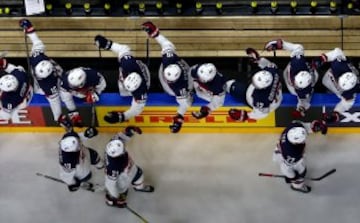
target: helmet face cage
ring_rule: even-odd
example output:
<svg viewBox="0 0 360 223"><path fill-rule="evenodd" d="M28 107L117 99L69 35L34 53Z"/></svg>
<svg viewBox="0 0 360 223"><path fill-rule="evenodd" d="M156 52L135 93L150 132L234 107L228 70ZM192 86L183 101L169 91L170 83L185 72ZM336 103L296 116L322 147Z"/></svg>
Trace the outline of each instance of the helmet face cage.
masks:
<svg viewBox="0 0 360 223"><path fill-rule="evenodd" d="M214 64L210 63L206 63L199 66L197 73L200 81L204 83L208 82L214 79L215 76L217 72L217 70Z"/></svg>
<svg viewBox="0 0 360 223"><path fill-rule="evenodd" d="M110 141L106 146L106 154L111 157L117 157L125 153L124 144L121 140L117 139Z"/></svg>
<svg viewBox="0 0 360 223"><path fill-rule="evenodd" d="M287 137L290 143L295 144L300 144L305 143L306 137L307 137L307 133L305 129L306 128L300 127L293 127L295 128L291 128L287 133Z"/></svg>
<svg viewBox="0 0 360 223"><path fill-rule="evenodd" d="M77 68L72 70L71 70L68 75L68 82L71 87L77 88L81 88L85 85L86 77L86 73L81 68Z"/></svg>
<svg viewBox="0 0 360 223"><path fill-rule="evenodd" d="M19 83L17 79L14 75L10 74L6 74L0 78L0 90L5 92L9 92L14 91L18 88Z"/></svg>
<svg viewBox="0 0 360 223"><path fill-rule="evenodd" d="M303 89L309 86L312 82L312 78L311 74L307 71L301 71L295 75L294 79L294 83L295 87L302 89Z"/></svg>
<svg viewBox="0 0 360 223"><path fill-rule="evenodd" d="M132 73L131 73L124 79L123 84L126 90L132 92L139 88L142 82L142 78L141 77L138 73L134 72Z"/></svg>
<svg viewBox="0 0 360 223"><path fill-rule="evenodd" d="M338 80L338 84L341 89L345 91L348 90L352 89L357 83L357 77L354 73L350 72L346 72L340 76Z"/></svg>
<svg viewBox="0 0 360 223"><path fill-rule="evenodd" d="M179 78L181 74L181 70L179 66L180 65L174 64L170 64L165 68L163 74L164 72L164 78L169 82L174 82L179 79Z"/></svg>
<svg viewBox="0 0 360 223"><path fill-rule="evenodd" d="M48 77L53 72L54 68L53 64L48 60L43 60L35 66L35 73L36 77L42 79Z"/></svg>
<svg viewBox="0 0 360 223"><path fill-rule="evenodd" d="M62 151L67 152L75 152L80 150L80 148L79 139L74 136L69 136L65 138L63 138L60 142L60 147Z"/></svg>
<svg viewBox="0 0 360 223"><path fill-rule="evenodd" d="M270 86L273 80L273 76L272 75L269 71L263 70L254 74L254 76L252 78L252 82L255 88L260 89L266 88Z"/></svg>

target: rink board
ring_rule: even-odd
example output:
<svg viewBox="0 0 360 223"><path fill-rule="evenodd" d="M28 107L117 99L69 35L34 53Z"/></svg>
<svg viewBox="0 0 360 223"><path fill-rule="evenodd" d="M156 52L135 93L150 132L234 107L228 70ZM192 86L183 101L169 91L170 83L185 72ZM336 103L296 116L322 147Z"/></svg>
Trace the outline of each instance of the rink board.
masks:
<svg viewBox="0 0 360 223"><path fill-rule="evenodd" d="M250 120L246 122L237 122L232 120L228 115L228 110L234 107L250 111L250 108L231 97L227 95L224 106L211 113L208 117L198 120L191 116L191 111L198 111L202 105L208 104L207 102L195 97L193 105L185 115L185 121L181 132L197 132L202 133L221 132L225 133L232 132L246 133L263 132L278 132L292 120L291 113L296 105L296 97L285 93L281 107L264 119L260 120ZM176 113L177 105L173 97L160 93L155 93L149 94L147 105L141 115L135 117L126 122L117 124L112 124L106 123L103 119L104 115L110 111L125 111L129 106L131 102L131 97L121 97L115 93L106 93L101 95L100 101L96 106L96 125L101 131L110 132L117 131L123 127L129 125L136 125L141 127L147 132L169 132L169 126L172 122L172 118ZM19 132L29 132L39 131L43 132L62 131L53 119L50 108L44 96L39 95L35 95L30 106L26 109L20 111L9 121L0 120L0 132L14 131ZM358 97L355 104L351 110L342 114L340 122L332 125L331 131L338 132L360 132L360 101ZM338 101L337 97L331 94L315 94L312 101L312 106L303 121L309 121L320 118L323 108L330 112ZM83 118L85 125L89 127L91 120L91 106L79 100L76 100L80 114Z"/></svg>

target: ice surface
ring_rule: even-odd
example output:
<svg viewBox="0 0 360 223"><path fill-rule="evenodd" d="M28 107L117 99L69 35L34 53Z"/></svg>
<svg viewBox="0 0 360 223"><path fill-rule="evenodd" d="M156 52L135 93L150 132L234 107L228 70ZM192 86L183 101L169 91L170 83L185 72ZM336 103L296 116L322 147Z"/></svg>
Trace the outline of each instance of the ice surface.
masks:
<svg viewBox="0 0 360 223"><path fill-rule="evenodd" d="M279 134L150 134L136 135L129 143L127 148L137 164L143 168L146 180L156 187L154 194L138 193L130 189L128 197L128 205L151 223L279 223L354 223L360 219L360 178L359 173L360 169L359 134L345 134L313 135L308 138L307 153L308 176L316 177L333 168L337 169L336 173L319 182L309 182L313 189L308 195L292 191L282 179L257 176L259 172L279 173L278 166L272 162L272 153ZM0 223L7 223L117 223L135 223L143 221L127 210L105 206L103 194L80 191L70 193L64 185L35 175L36 172L58 177L58 159L57 148L61 133L27 133L5 134L1 133L0 141ZM113 134L102 133L85 144L97 150L103 157L103 147ZM103 183L103 171L93 169L93 183Z"/></svg>

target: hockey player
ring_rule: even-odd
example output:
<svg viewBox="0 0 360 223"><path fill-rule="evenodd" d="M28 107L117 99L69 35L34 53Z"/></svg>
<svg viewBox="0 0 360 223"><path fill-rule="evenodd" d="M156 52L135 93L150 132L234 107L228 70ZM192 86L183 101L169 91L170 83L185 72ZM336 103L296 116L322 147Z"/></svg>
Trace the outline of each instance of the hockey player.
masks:
<svg viewBox="0 0 360 223"><path fill-rule="evenodd" d="M150 86L150 73L147 66L142 62L133 57L130 49L128 45L116 43L98 34L95 38L95 42L96 46L100 49L110 50L118 55L119 69L119 75L118 84L120 96L132 96L132 100L130 108L124 112L112 111L107 113L104 117L104 121L111 123L120 123L130 119L135 116L141 114L146 104L147 99L148 95L148 91Z"/></svg>
<svg viewBox="0 0 360 223"><path fill-rule="evenodd" d="M61 105L60 91L59 89L60 79L63 73L63 70L58 63L48 57L45 53L45 46L36 33L34 27L31 22L27 19L21 19L19 23L21 27L32 42L32 46L31 55L29 59L32 71L34 78L35 93L44 95L49 103L55 121L66 128L70 123L65 123L68 119L62 114ZM64 100L65 105L69 112L68 114L71 120L78 126L82 126L82 120L77 110L74 102L72 97L69 97Z"/></svg>
<svg viewBox="0 0 360 223"><path fill-rule="evenodd" d="M286 50L290 51L290 61L287 65L283 73L284 81L288 89L291 94L297 97L297 105L296 110L292 112L293 118L297 119L305 116L306 111L310 108L312 96L314 92L314 88L316 83L318 79L318 74L316 70L311 68L308 64L305 58L303 45L289 42L285 41L282 39L278 39L266 43L265 48L268 51L272 51L280 49Z"/></svg>
<svg viewBox="0 0 360 223"><path fill-rule="evenodd" d="M273 161L280 165L280 171L285 175L285 179L286 183L290 183L290 186L293 190L305 193L311 192L311 187L305 184L306 168L304 156L305 154L306 138L309 133L321 132L324 136L327 132L327 127L324 121L315 120L311 122L306 122L294 121L287 126L281 134L280 138L275 149L273 153Z"/></svg>
<svg viewBox="0 0 360 223"><path fill-rule="evenodd" d="M200 111L192 112L192 116L197 119L201 119L206 117L213 111L222 106L223 106L226 94L225 89L226 83L226 79L221 73L217 71L217 69L214 64L210 63L204 63L202 64L197 64L190 67L190 73L193 80L193 85L197 96L205 101L209 102L207 105L201 106Z"/></svg>
<svg viewBox="0 0 360 223"><path fill-rule="evenodd" d="M142 192L154 192L154 186L144 184L144 179L143 170L139 166L135 164L131 157L128 153L125 147L125 142L129 140L135 133L142 134L142 130L138 127L133 126L129 126L125 128L124 132L120 132L115 135L107 144L105 150L105 173L106 171L105 182L106 194L105 196L107 205L122 208L126 207L126 201L129 187L132 186L135 191Z"/></svg>
<svg viewBox="0 0 360 223"><path fill-rule="evenodd" d="M354 104L359 87L359 79L358 77L359 73L357 69L348 61L343 51L339 48L335 48L335 49L323 54L319 57L314 59L313 64L315 67L319 67L328 62L330 63L330 68L327 70L322 79L322 84L329 90L335 94L340 100L337 104L334 109L331 113L325 113L323 118L330 123L339 121L341 113L345 112L352 108Z"/></svg>
<svg viewBox="0 0 360 223"><path fill-rule="evenodd" d="M243 122L249 119L257 120L262 119L268 116L268 114L276 109L280 106L282 99L282 92L280 79L279 75L279 71L276 65L265 58L264 57L260 57L257 51L249 47L246 51L252 62L256 64L261 70L256 72L252 77L252 81L246 90L246 101L248 105L253 109L250 113L245 110L233 108L229 110L229 116L233 119L238 121ZM238 82L234 81L228 81L226 89L233 97L242 98L238 95L238 92L243 92L243 90L238 88L243 86L236 83Z"/></svg>
<svg viewBox="0 0 360 223"><path fill-rule="evenodd" d="M0 60L0 70L6 74L0 77L0 119L5 120L11 119L14 114L19 110L26 108L31 101L33 96L33 79L31 75L26 72L22 66L16 66L10 63L8 63L6 59L2 57Z"/></svg>
<svg viewBox="0 0 360 223"><path fill-rule="evenodd" d="M72 129L63 135L63 136L59 143L59 155L60 175L60 179L67 185L70 192L76 191L81 187L85 187L89 189L92 187L92 183L88 182L92 175L90 166L93 165L98 169L101 169L105 166L99 155L95 150L84 145L83 141L93 137L97 135L98 133L96 129L92 127L88 127L84 133L79 134L73 131Z"/></svg>
<svg viewBox="0 0 360 223"><path fill-rule="evenodd" d="M193 102L192 92L193 88L193 82L189 72L189 66L186 61L179 57L177 54L174 44L168 40L165 36L160 33L158 28L150 21L143 23L143 27L149 37L153 38L160 44L161 48L162 61L159 70L158 75L159 79L164 91L168 94L175 97L178 104L177 114L173 118L173 123L169 126L172 133L176 133L180 131L182 124L184 121L184 115Z"/></svg>
<svg viewBox="0 0 360 223"><path fill-rule="evenodd" d="M84 99L86 103L90 104L95 103L100 100L100 95L106 87L106 83L105 79L102 74L91 68L85 67L77 67L65 73L62 77L60 88L60 92L61 96L64 101L68 101L73 100L72 98L73 96L79 98ZM75 126L82 127L83 124L80 116L78 115L76 116L70 117L72 120Z"/></svg>

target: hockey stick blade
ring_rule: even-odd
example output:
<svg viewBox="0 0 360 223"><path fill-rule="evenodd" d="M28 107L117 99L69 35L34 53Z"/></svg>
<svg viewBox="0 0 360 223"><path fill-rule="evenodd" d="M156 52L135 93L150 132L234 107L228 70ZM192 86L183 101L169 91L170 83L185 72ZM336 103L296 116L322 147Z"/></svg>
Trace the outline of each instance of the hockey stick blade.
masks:
<svg viewBox="0 0 360 223"><path fill-rule="evenodd" d="M319 177L304 178L306 179L314 181L319 181L336 172L336 169L332 169L330 170L321 176ZM281 175L268 173L259 173L258 176L268 177L281 178L285 178L285 175Z"/></svg>
<svg viewBox="0 0 360 223"><path fill-rule="evenodd" d="M332 169L321 176L316 178L310 178L310 180L315 181L319 181L336 172L336 171L335 167L334 169Z"/></svg>

